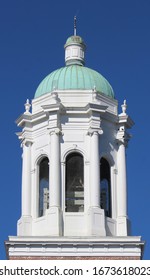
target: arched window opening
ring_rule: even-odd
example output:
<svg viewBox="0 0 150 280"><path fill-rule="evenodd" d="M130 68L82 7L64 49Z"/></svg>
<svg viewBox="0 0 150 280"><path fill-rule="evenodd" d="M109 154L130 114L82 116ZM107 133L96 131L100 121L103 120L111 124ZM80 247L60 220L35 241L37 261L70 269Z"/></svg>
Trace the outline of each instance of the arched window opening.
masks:
<svg viewBox="0 0 150 280"><path fill-rule="evenodd" d="M46 209L50 208L49 207L49 164L48 157L47 159L46 157L42 159L39 165L39 217L43 216L45 213Z"/></svg>
<svg viewBox="0 0 150 280"><path fill-rule="evenodd" d="M104 209L105 213L106 216L111 217L111 187L110 172L110 168L109 164L107 160L103 158L101 158L100 165L100 187L101 191L100 204L102 209Z"/></svg>
<svg viewBox="0 0 150 280"><path fill-rule="evenodd" d="M77 153L72 153L68 155L66 159L66 181L65 200L65 211L68 212L83 212L84 210L84 170L83 157L81 154Z"/></svg>

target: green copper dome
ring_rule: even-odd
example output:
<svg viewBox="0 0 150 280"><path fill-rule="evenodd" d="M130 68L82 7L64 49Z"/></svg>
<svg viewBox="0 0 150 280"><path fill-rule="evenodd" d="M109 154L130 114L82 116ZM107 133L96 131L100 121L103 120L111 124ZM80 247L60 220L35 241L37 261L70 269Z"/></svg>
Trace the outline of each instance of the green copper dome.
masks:
<svg viewBox="0 0 150 280"><path fill-rule="evenodd" d="M72 65L64 67L63 67L50 73L40 84L37 89L35 94L35 98L39 97L54 90L54 88L60 90L92 90L95 86L97 91L104 94L109 97L114 98L114 93L112 87L104 77L96 71L86 67L78 65Z"/></svg>
<svg viewBox="0 0 150 280"><path fill-rule="evenodd" d="M101 93L111 98L114 98L114 93L112 88L108 81L100 74L94 70L91 69L84 66L85 62L85 51L86 47L82 38L75 35L68 38L64 47L65 49L65 58L66 66L54 71L47 76L40 84L37 89L35 94L35 98L39 97L45 94L53 91L54 89L59 90L91 90L95 88L97 92Z"/></svg>

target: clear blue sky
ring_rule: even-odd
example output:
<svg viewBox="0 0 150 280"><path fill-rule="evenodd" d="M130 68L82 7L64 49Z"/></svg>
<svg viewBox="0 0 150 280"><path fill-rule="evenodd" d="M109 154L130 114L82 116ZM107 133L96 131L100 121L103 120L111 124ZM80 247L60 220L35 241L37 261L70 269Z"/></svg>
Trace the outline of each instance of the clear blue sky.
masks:
<svg viewBox="0 0 150 280"><path fill-rule="evenodd" d="M133 137L130 142L127 151L128 189L128 213L132 223L132 235L141 235L147 241L144 258L150 260L150 228L149 224L150 208L150 159L150 131L149 127L150 95L150 0L78 0L74 1L68 0L59 1L41 0L0 0L0 114L1 118L0 125L1 163L0 176L1 180L0 211L0 259L5 259L4 241L10 235L16 235L16 223L20 216L21 196L21 148L15 132L19 131L15 124L16 119L24 110L24 104L27 98L31 100L40 81L53 70L64 66L64 51L63 47L66 40L73 32L73 17L77 14L77 33L84 38L87 46L86 61L86 66L95 69L107 78L114 90L120 106L125 98L128 105L128 114L135 120L135 125L132 130Z"/></svg>

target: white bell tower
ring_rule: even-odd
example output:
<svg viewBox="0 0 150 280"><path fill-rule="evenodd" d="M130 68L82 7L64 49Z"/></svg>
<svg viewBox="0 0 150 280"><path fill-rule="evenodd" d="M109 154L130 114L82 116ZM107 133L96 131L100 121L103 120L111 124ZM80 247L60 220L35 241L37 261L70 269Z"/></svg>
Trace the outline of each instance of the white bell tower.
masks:
<svg viewBox="0 0 150 280"><path fill-rule="evenodd" d="M127 210L126 150L130 135L128 131L132 126L133 122L126 112L127 106L125 100L122 106L122 112L118 115L118 103L114 96L113 89L105 78L97 72L84 66L85 62L85 45L83 39L75 34L69 37L65 45L65 56L66 66L52 72L42 81L37 90L31 105L28 99L25 105L25 111L17 120L17 125L23 129L17 134L22 146L22 208L21 217L18 222L16 238L10 236L6 244L8 259L60 259L70 258L77 259L91 258L104 259L141 259L144 244L139 236L131 236Z"/></svg>

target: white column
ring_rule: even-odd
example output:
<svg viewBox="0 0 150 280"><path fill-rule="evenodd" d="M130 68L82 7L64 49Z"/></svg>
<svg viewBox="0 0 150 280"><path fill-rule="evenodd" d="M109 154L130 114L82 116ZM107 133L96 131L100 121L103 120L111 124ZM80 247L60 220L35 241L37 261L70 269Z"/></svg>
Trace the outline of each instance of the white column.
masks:
<svg viewBox="0 0 150 280"><path fill-rule="evenodd" d="M20 219L17 224L17 235L22 236L31 236L32 234L32 226L31 207L31 147L32 143L29 141L25 141L23 144L23 156L22 161L23 159L22 172L22 215Z"/></svg>
<svg viewBox="0 0 150 280"><path fill-rule="evenodd" d="M22 216L30 216L31 214L31 142L25 142L23 145L23 158L22 175Z"/></svg>
<svg viewBox="0 0 150 280"><path fill-rule="evenodd" d="M51 132L51 145L50 164L50 207L60 207L60 141L59 137L60 138L59 134L60 134L59 130L56 130Z"/></svg>
<svg viewBox="0 0 150 280"><path fill-rule="evenodd" d="M90 206L88 212L88 232L89 236L105 236L106 234L105 227L105 223L104 210L100 208L100 167L99 146L99 134L98 130L93 132L89 133L91 135L90 156Z"/></svg>
<svg viewBox="0 0 150 280"><path fill-rule="evenodd" d="M50 158L50 193L49 198L50 196L49 204L49 208L47 212L47 223L49 226L49 236L61 236L62 234L62 215L60 199L61 188L60 179L60 130L58 129L54 129L56 130L51 131L50 135L51 139Z"/></svg>
<svg viewBox="0 0 150 280"><path fill-rule="evenodd" d="M100 167L99 150L99 133L97 132L93 132L93 133L91 136L91 166L90 164L91 170L90 176L91 194L91 207L100 207Z"/></svg>
<svg viewBox="0 0 150 280"><path fill-rule="evenodd" d="M118 156L118 217L126 217L127 215L127 190L126 173L126 162L125 147L125 143L124 143L120 141L119 143Z"/></svg>

